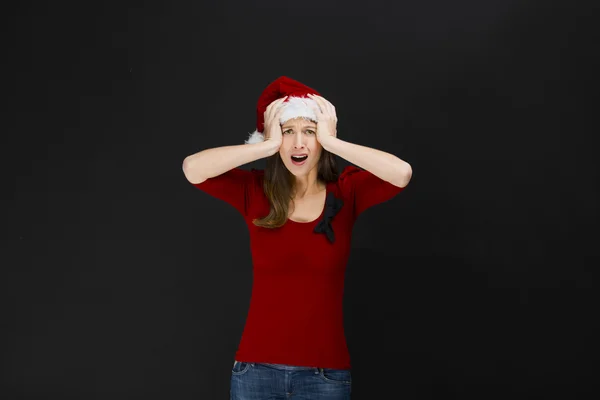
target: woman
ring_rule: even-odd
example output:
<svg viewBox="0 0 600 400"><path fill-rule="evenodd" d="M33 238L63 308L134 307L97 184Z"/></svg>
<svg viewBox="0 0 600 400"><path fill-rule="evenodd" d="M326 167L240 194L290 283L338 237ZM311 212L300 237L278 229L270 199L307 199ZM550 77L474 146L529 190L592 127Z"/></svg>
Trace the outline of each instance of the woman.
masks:
<svg viewBox="0 0 600 400"><path fill-rule="evenodd" d="M258 101L256 129L244 144L208 149L186 157L182 165L187 180L201 190L232 205L244 218L249 229L253 268L253 286L250 306L244 330L233 365L231 379L231 399L283 399L293 395L306 399L351 399L351 366L344 332L342 311L344 275L350 249L352 227L357 217L366 209L390 199L403 190L411 178L411 165L393 155L338 139L336 109L315 90L287 77L280 77L265 88ZM241 170L239 166L261 158L267 158L265 170ZM358 166L349 166L338 174L335 154Z"/></svg>

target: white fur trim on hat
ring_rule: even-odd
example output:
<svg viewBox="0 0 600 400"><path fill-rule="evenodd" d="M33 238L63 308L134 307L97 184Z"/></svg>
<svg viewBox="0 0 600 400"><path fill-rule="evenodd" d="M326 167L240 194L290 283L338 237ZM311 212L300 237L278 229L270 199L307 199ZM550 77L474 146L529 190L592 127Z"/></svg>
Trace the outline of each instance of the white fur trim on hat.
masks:
<svg viewBox="0 0 600 400"><path fill-rule="evenodd" d="M280 118L280 125L291 119L301 117L317 122L318 119L314 111L310 106L311 105L318 109L319 107L317 103L313 100L308 98L290 97L282 104L283 112ZM251 144L263 142L265 139L264 134L256 130L251 133L249 137L245 142L245 144Z"/></svg>
<svg viewBox="0 0 600 400"><path fill-rule="evenodd" d="M307 98L289 97L286 102L283 103L284 110L280 118L280 123L282 124L291 119L301 117L309 119L317 123L317 117L314 111L310 106L311 105L314 107L319 108L317 103L314 100Z"/></svg>

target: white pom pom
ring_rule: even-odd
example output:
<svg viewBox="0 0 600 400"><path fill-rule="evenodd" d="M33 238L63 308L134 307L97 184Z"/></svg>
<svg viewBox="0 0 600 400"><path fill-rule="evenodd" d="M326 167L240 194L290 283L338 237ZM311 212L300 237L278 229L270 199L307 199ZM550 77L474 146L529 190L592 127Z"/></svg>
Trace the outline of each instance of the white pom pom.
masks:
<svg viewBox="0 0 600 400"><path fill-rule="evenodd" d="M251 144L263 142L265 140L264 135L256 130L255 131L251 133L249 137L245 142L245 144Z"/></svg>

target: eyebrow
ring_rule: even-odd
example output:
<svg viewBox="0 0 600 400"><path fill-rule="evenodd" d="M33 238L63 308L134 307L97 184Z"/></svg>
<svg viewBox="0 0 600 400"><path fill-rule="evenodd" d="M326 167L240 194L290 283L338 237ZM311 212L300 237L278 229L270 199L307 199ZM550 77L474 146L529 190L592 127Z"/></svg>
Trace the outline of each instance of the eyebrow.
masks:
<svg viewBox="0 0 600 400"><path fill-rule="evenodd" d="M303 126L301 127L303 128L316 128L316 125L305 125ZM288 128L292 128L295 126L291 125L284 125L281 127L285 129Z"/></svg>

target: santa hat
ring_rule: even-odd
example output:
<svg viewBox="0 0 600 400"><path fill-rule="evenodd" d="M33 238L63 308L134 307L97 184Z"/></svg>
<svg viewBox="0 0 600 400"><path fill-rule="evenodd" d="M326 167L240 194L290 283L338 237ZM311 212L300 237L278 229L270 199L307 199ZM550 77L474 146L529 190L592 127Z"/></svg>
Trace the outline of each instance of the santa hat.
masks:
<svg viewBox="0 0 600 400"><path fill-rule="evenodd" d="M250 134L249 138L245 142L246 144L257 143L264 141L264 114L268 106L275 100L288 96L281 106L284 108L279 121L281 125L292 118L303 117L317 122L317 117L311 105L318 108L318 104L313 100L307 97L307 94L321 95L317 91L297 81L285 76L281 76L267 86L260 96L257 103L257 115L256 130Z"/></svg>

